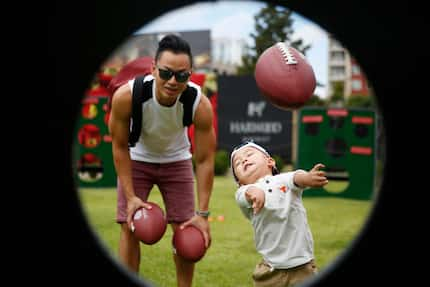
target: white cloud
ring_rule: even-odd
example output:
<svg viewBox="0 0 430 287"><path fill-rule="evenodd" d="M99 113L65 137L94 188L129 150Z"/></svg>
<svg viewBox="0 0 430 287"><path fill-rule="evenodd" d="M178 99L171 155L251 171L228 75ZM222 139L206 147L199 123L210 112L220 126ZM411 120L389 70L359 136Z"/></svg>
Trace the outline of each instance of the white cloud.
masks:
<svg viewBox="0 0 430 287"><path fill-rule="evenodd" d="M314 92L314 94L320 97L321 98L326 98L327 96L327 87L321 87L317 86Z"/></svg>
<svg viewBox="0 0 430 287"><path fill-rule="evenodd" d="M320 41L324 41L327 37L327 33L316 25L308 24L304 25L302 25L298 27L294 30L294 34L292 38L295 39L299 38L303 39L304 43L313 45L312 44Z"/></svg>
<svg viewBox="0 0 430 287"><path fill-rule="evenodd" d="M136 32L137 34L142 33L150 33L170 31L202 30L210 28L211 22L207 20L210 15L207 3L198 3L191 5L187 6L177 9L173 10L162 15L150 22L137 31Z"/></svg>
<svg viewBox="0 0 430 287"><path fill-rule="evenodd" d="M264 4L263 2L253 1L217 1L215 2L203 3L201 2L179 8L166 13L155 19L137 31L136 33L148 33L168 31L181 31L194 30L211 29L223 22L228 21L234 22L230 29L236 27L242 27L244 23L240 23L239 20L233 21L235 17L239 17L249 25L249 19L253 20L253 14L257 12ZM250 26L253 27L253 22Z"/></svg>
<svg viewBox="0 0 430 287"><path fill-rule="evenodd" d="M249 38L249 34L254 30L254 23L253 16L248 13L244 12L238 12L238 13L221 19L220 21L214 24L211 31L212 33L212 37L215 38L223 37L230 38L241 38L245 39Z"/></svg>

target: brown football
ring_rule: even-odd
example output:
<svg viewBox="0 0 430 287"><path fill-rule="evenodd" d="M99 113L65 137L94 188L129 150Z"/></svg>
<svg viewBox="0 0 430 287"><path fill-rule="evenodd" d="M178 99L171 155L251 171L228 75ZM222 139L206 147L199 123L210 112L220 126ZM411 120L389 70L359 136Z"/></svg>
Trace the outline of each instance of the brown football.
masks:
<svg viewBox="0 0 430 287"><path fill-rule="evenodd" d="M278 42L265 50L259 57L256 64L255 73L255 78L257 86L265 98L276 107L283 109L294 109L303 106L312 96L316 86L316 78L312 67L306 59L304 55L292 47L283 42Z"/></svg>
<svg viewBox="0 0 430 287"><path fill-rule="evenodd" d="M200 260L206 253L206 249L203 234L198 228L192 225L188 225L183 229L177 228L172 239L173 246L176 254L187 260L192 262L196 262Z"/></svg>
<svg viewBox="0 0 430 287"><path fill-rule="evenodd" d="M167 220L163 211L160 206L155 203L151 202L146 202L153 207L150 209L143 208L137 209L132 218L132 229L136 237L142 242L149 245L155 244L157 242L162 238L166 230L167 226Z"/></svg>

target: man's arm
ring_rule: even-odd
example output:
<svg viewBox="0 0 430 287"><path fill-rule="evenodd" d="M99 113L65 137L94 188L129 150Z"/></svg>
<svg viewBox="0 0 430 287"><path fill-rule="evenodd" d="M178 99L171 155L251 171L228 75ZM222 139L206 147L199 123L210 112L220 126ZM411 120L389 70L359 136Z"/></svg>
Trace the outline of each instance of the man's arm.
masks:
<svg viewBox="0 0 430 287"><path fill-rule="evenodd" d="M198 199L198 206L199 210L206 211L209 207L209 202L213 185L214 171L214 161L216 146L216 140L213 125L213 113L211 104L206 96L202 95L201 100L196 111L194 121L194 158L196 166L197 189Z"/></svg>
<svg viewBox="0 0 430 287"><path fill-rule="evenodd" d="M214 161L216 146L216 140L213 125L213 112L211 104L209 100L206 96L202 95L201 99L196 110L194 118L194 157L196 168L197 194L198 200L198 209L201 211L207 211L209 208L209 203L213 185L214 175ZM210 238L209 225L206 219L199 216L195 216L189 221L183 224L185 226L192 223L201 229L204 234L206 245L208 247L210 243Z"/></svg>
<svg viewBox="0 0 430 287"><path fill-rule="evenodd" d="M109 130L112 137L112 150L115 169L120 180L127 200L127 222L130 227L131 222L131 218L136 209L141 206L150 207L150 205L146 205L138 198L135 195L132 182L132 173L131 160L128 147L129 125L131 115L132 105L131 106L132 98L130 89L126 83L118 89L114 94L112 100L112 105L111 114L109 120Z"/></svg>

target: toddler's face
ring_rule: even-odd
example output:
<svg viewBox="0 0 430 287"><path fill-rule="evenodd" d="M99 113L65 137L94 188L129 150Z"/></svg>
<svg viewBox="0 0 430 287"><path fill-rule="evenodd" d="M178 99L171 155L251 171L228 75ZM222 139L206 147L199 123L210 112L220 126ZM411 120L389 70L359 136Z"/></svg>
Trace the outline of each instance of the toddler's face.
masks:
<svg viewBox="0 0 430 287"><path fill-rule="evenodd" d="M232 162L232 166L237 177L241 185L253 183L260 178L272 174L272 169L275 164L273 158L269 157L259 150L253 147L245 147L235 153Z"/></svg>

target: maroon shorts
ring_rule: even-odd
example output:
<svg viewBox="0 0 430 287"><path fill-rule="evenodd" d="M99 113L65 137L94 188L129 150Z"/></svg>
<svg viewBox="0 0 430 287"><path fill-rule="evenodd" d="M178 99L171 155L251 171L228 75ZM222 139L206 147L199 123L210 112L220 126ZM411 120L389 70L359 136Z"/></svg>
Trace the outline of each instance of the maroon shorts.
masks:
<svg viewBox="0 0 430 287"><path fill-rule="evenodd" d="M167 219L169 223L181 223L191 218L194 214L195 210L194 187L194 177L191 159L169 163L152 163L136 161L132 161L132 177L135 194L144 201L147 201L150 192L153 186L157 185L161 193L164 203ZM117 222L122 223L126 222L127 214L127 204L121 183L118 178L117 191L118 191L117 210Z"/></svg>

